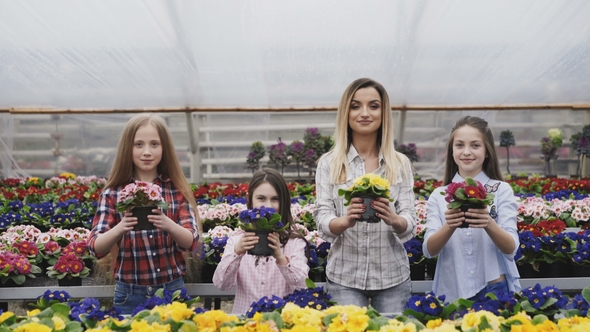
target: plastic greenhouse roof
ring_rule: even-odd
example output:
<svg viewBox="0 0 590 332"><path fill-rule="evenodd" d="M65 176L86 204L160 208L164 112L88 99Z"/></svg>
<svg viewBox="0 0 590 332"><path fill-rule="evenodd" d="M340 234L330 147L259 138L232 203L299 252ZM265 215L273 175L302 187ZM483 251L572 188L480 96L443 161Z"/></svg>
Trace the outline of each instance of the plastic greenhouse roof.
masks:
<svg viewBox="0 0 590 332"><path fill-rule="evenodd" d="M590 104L590 2L585 0L473 1L364 1L289 1L263 0L241 1L199 1L39 0L39 1L0 1L0 108L48 107L86 109L228 106L237 107L336 106L346 86L357 77L371 77L384 84L394 105L438 105Z"/></svg>

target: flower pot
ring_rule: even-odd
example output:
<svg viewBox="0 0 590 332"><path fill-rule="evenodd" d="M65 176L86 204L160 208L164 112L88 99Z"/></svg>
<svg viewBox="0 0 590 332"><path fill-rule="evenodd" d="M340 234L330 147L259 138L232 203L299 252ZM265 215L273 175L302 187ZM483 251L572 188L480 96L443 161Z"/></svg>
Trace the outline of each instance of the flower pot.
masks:
<svg viewBox="0 0 590 332"><path fill-rule="evenodd" d="M154 225L148 221L147 216L150 215L156 215L151 211L158 208L156 207L158 206L153 205L149 206L141 206L135 207L131 210L133 214L133 216L137 218L138 222L134 229L135 231L148 230L153 230L157 228Z"/></svg>
<svg viewBox="0 0 590 332"><path fill-rule="evenodd" d="M18 284L12 279L7 279L5 283L1 283L0 281L0 288L5 288L20 287L24 287L24 285L26 282L22 284Z"/></svg>
<svg viewBox="0 0 590 332"><path fill-rule="evenodd" d="M310 279L315 282L326 282L326 275L325 271L319 272L314 271L310 271L308 276L309 278Z"/></svg>
<svg viewBox="0 0 590 332"><path fill-rule="evenodd" d="M426 271L426 276L425 280L433 280L435 275L436 269L436 262L428 262L430 263L426 263L425 267Z"/></svg>
<svg viewBox="0 0 590 332"><path fill-rule="evenodd" d="M471 208L476 209L480 209L484 207L484 204L482 203L463 203L460 207L460 208L462 212L466 212ZM461 228L468 228L469 226L470 225L466 222L463 222L461 226L458 227Z"/></svg>
<svg viewBox="0 0 590 332"><path fill-rule="evenodd" d="M365 211L361 216L361 218L356 220L358 221L370 223L377 223L381 221L381 219L376 216L377 212L376 210L371 207L371 202L375 201L376 197L372 196L365 195L359 196L357 196L363 199L363 204L366 206Z"/></svg>
<svg viewBox="0 0 590 332"><path fill-rule="evenodd" d="M58 285L61 286L82 286L82 278L76 277L69 277L67 276L62 279L58 279Z"/></svg>
<svg viewBox="0 0 590 332"><path fill-rule="evenodd" d="M571 266L571 271L572 277L590 277L590 265L579 265L575 264Z"/></svg>
<svg viewBox="0 0 590 332"><path fill-rule="evenodd" d="M258 256L271 256L273 253L273 249L269 247L269 242L267 238L268 236L272 231L266 230L255 230L257 231L252 231L258 236L259 240L258 242L254 247L254 248L248 251L248 254Z"/></svg>
<svg viewBox="0 0 590 332"><path fill-rule="evenodd" d="M204 283L213 283L212 279L214 274L217 267L217 265L208 264L204 263L201 268L201 282Z"/></svg>
<svg viewBox="0 0 590 332"><path fill-rule="evenodd" d="M426 270L426 265L424 264L410 264L410 279L414 281L419 280L425 280Z"/></svg>

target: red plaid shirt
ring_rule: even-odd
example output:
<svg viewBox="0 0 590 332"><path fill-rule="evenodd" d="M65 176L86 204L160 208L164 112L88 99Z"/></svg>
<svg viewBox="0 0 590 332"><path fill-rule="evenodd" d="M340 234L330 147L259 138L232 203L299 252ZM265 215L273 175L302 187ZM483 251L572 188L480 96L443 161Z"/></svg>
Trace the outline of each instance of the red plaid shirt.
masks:
<svg viewBox="0 0 590 332"><path fill-rule="evenodd" d="M146 285L159 285L182 277L186 271L186 265L181 251L193 251L197 245L198 235L196 223L195 211L180 192L174 186L169 178L158 177L154 182L162 187L162 196L170 207L163 212L171 219L177 221L179 225L191 231L194 238L191 248L183 248L176 244L168 233L160 230L129 231L117 243L119 247L114 273L115 279L129 284ZM100 196L96 214L93 221L93 228L88 239L88 246L91 252L99 259L107 254L99 255L94 250L94 246L97 236L113 228L122 218L122 213L117 212L116 207L118 195L123 186L115 189L109 188L104 190Z"/></svg>

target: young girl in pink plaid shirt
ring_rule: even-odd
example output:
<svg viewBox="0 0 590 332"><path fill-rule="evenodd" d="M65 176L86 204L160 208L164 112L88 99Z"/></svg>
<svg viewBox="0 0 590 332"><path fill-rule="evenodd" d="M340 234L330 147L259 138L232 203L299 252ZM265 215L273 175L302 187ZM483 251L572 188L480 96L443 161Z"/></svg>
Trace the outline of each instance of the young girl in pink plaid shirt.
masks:
<svg viewBox="0 0 590 332"><path fill-rule="evenodd" d="M213 277L213 282L220 290L228 290L236 286L235 302L231 313L238 314L245 314L252 303L265 296L284 296L298 289L306 287L305 283L309 270L307 262L307 240L295 229L291 212L290 192L281 174L273 169L263 169L256 172L251 179L247 199L247 205L248 209L257 208L262 206L274 208L283 218L283 222L289 223L287 230L279 233L272 233L267 237L274 254L267 258L249 255L247 251L253 248L258 241L258 236L251 232L237 231L228 240L222 258Z"/></svg>

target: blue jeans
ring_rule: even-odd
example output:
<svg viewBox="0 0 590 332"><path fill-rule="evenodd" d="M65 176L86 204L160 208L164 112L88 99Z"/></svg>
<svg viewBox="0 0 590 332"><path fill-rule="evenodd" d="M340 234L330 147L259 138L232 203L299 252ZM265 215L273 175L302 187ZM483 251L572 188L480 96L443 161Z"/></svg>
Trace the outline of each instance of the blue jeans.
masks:
<svg viewBox="0 0 590 332"><path fill-rule="evenodd" d="M355 305L361 307L366 307L370 304L377 312L390 314L401 313L407 301L411 295L411 281L409 279L396 286L381 290L365 290L347 287L327 280L326 287L327 292L332 296L332 300L336 301L340 305Z"/></svg>
<svg viewBox="0 0 590 332"><path fill-rule="evenodd" d="M490 284L488 284L485 288L481 290L474 296L468 299L471 300L475 300L479 298L483 298L487 293L492 292L496 294L500 293L501 292L505 294L508 294L509 290L508 286L507 279L505 279L501 281L496 283Z"/></svg>
<svg viewBox="0 0 590 332"><path fill-rule="evenodd" d="M121 311L122 314L132 314L137 306L145 302L147 298L151 297L155 294L157 290L162 288L174 291L184 288L184 280L180 278L161 285L147 286L143 286L124 283L120 281L116 282L114 294L113 306Z"/></svg>

